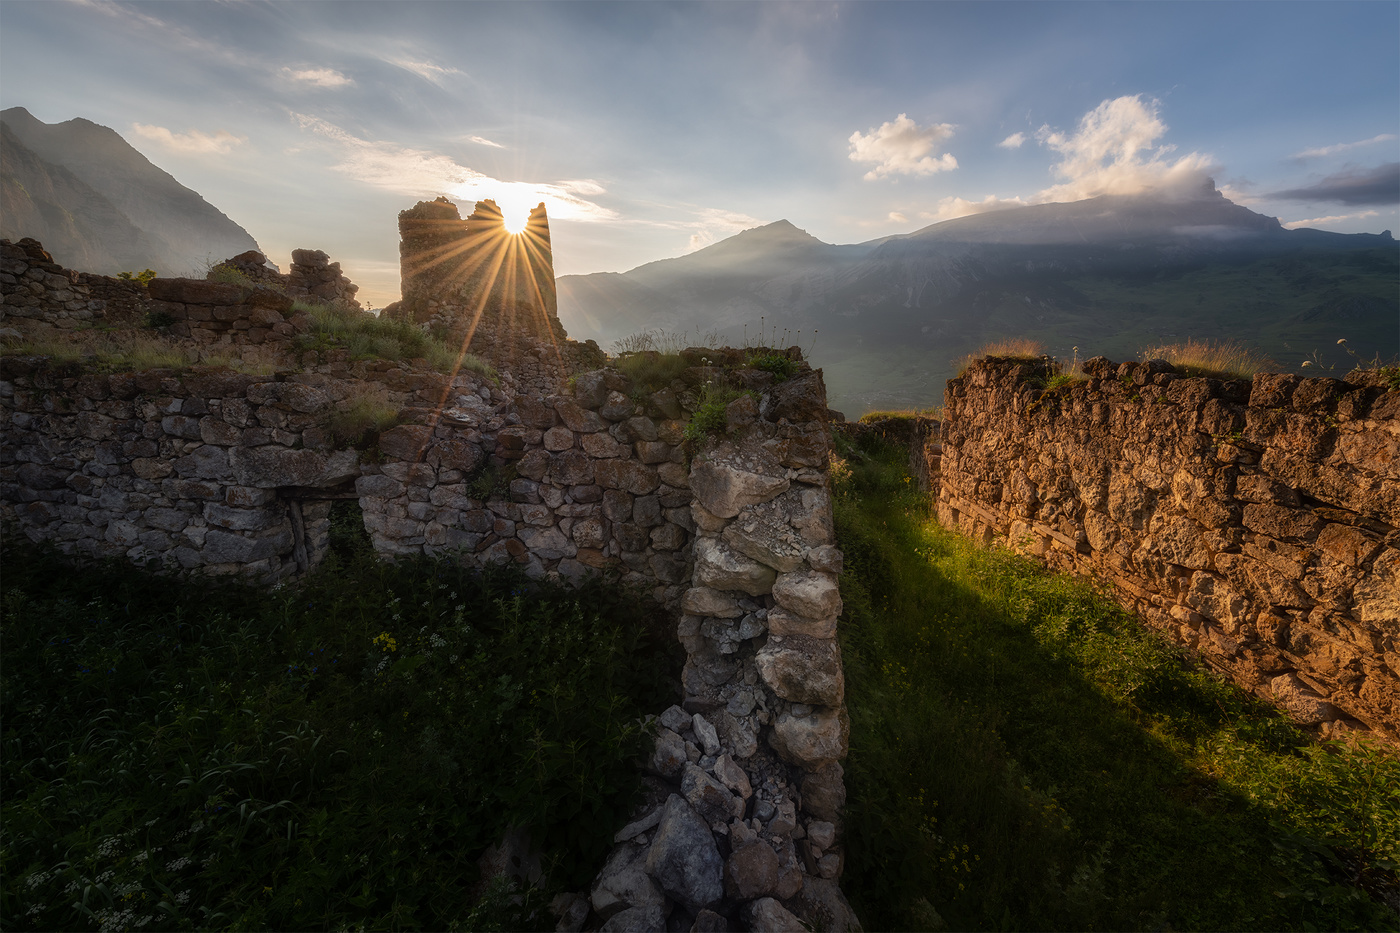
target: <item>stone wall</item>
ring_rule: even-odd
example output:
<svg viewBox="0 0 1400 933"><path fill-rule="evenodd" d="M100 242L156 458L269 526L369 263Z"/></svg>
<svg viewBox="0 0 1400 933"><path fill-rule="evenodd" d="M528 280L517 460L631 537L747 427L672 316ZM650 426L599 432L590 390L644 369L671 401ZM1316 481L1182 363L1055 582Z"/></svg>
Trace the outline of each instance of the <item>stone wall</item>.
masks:
<svg viewBox="0 0 1400 933"><path fill-rule="evenodd" d="M294 300L299 299L360 310L353 296L358 289L322 251L294 250L292 272L284 276L267 267L264 255L253 250L219 264L241 272L251 284L229 284L210 280L156 277L148 284L65 269L57 264L38 242L27 238L17 243L0 240L0 324L11 318L70 330L99 321L110 324L140 324L150 314L165 322L171 336L190 339L209 347L288 342L298 329L309 327L309 320L299 327L291 320Z"/></svg>
<svg viewBox="0 0 1400 933"><path fill-rule="evenodd" d="M0 324L16 322L8 319L43 322L60 329L71 330L98 320L139 319L150 308L145 289L139 282L66 269L55 262L38 241L25 237L16 243L0 239Z"/></svg>
<svg viewBox="0 0 1400 933"><path fill-rule="evenodd" d="M208 278L212 281L219 281L222 270L232 270L254 284L275 288L292 299L358 310L362 310L360 303L354 297L359 288L342 271L339 262L332 262L323 250L296 249L291 253L292 263L288 274L279 273L260 251L251 250L217 264L209 271Z"/></svg>
<svg viewBox="0 0 1400 933"><path fill-rule="evenodd" d="M328 364L325 372L286 372L273 377L214 371L96 374L52 368L45 360L9 356L0 360L0 515L8 526L72 552L277 580L314 567L327 551L331 501L356 498L375 549L385 555L447 554L470 566L517 560L531 576L570 579L608 570L674 609L686 655L683 702L661 715L649 807L618 837L619 848L580 905L599 922L689 925L701 915L773 929L795 915L840 929L858 926L840 892L842 773L848 730L836 622L841 605L827 474L830 439L821 373L808 370L781 384L769 373L693 366L659 392L642 392L614 369L578 374L568 395L523 396L474 373L447 377L390 363ZM401 410L406 422L379 435L374 457L334 448L325 422L347 399L374 393ZM753 388L728 405L722 435L691 447L683 431L706 386L726 382ZM703 351L712 360L743 360L741 351Z"/></svg>
<svg viewBox="0 0 1400 933"><path fill-rule="evenodd" d="M760 403L744 395L727 408L728 437L708 443L696 456L688 474L694 569L683 590L678 635L687 652L683 702L664 711L649 770L654 777L647 803L616 836L616 847L588 893L561 905L562 929L580 929L590 915L604 930L721 929L860 929L837 884L843 867L842 814L845 796L842 768L849 732L836 622L841 610L838 580L843 558L835 545L826 468L830 450L824 389L818 372L767 388Z"/></svg>
<svg viewBox="0 0 1400 933"><path fill-rule="evenodd" d="M455 204L442 197L430 202L421 202L399 214L402 299L385 309L390 316L408 319L463 342L472 352L490 358L490 348L478 347L477 336L527 337L557 345L567 339L559 319L550 234L546 209L542 203L531 212L525 229L516 236L507 231L501 211L493 200L478 201L470 216L463 221Z"/></svg>
<svg viewBox="0 0 1400 933"><path fill-rule="evenodd" d="M1250 382L1182 377L1161 361L1117 365L1098 357L1084 364L1086 379L1048 390L1053 364L990 359L977 362L947 386L938 508L940 520L987 542L996 540L1041 555L1051 566L1108 580L1125 606L1239 683L1327 733L1366 727L1393 738L1400 734L1400 393L1371 372L1338 379L1259 374Z"/></svg>

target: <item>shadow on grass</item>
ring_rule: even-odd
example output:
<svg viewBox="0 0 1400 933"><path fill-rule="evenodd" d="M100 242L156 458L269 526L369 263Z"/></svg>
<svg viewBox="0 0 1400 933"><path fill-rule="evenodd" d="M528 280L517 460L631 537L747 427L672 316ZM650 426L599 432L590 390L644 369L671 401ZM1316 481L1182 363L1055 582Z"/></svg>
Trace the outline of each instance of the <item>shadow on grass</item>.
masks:
<svg viewBox="0 0 1400 933"><path fill-rule="evenodd" d="M1241 691L1186 663L1182 655L1088 586L1002 552L983 551L927 519L927 507L901 475L904 452L877 447L872 454L852 453L853 475L837 502L838 533L844 552L842 643L852 728L847 772L849 857L844 885L867 929L1369 929L1394 927L1400 919L1356 885L1358 878L1376 888L1393 879L1400 765L1372 749L1322 749Z"/></svg>

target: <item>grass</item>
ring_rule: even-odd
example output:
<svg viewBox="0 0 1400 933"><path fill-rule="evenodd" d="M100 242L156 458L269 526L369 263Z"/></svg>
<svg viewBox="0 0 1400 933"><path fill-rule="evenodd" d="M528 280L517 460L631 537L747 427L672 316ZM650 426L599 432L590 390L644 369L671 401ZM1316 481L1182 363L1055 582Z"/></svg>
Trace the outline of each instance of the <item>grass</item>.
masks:
<svg viewBox="0 0 1400 933"><path fill-rule="evenodd" d="M645 330L621 338L613 342L612 354L622 356L650 351L669 356L679 355L683 350L693 347L711 347L720 345L721 339L717 331L701 332L698 328L693 335L688 331L673 332L658 328Z"/></svg>
<svg viewBox="0 0 1400 933"><path fill-rule="evenodd" d="M743 395L757 395L751 391L748 392L720 384L707 383L702 388L698 407L684 427L684 435L687 440L697 444L702 443L706 438L727 433L728 423L726 411L728 405Z"/></svg>
<svg viewBox="0 0 1400 933"><path fill-rule="evenodd" d="M586 886L633 801L639 779L634 760L648 747L640 716L674 702L675 648L658 616L604 580L573 590L535 583L509 570L471 573L445 560L379 561L370 553L352 503L336 522L338 552L303 584L267 590L208 580L177 580L114 563L78 566L5 534L0 699L5 710L0 789L0 924L6 929L521 929L554 921L547 913L527 914L554 890ZM513 906L508 890L478 888L476 859L512 825L525 826L544 853L549 887Z"/></svg>
<svg viewBox="0 0 1400 933"><path fill-rule="evenodd" d="M349 397L336 407L326 424L338 447L357 447L371 446L377 443L378 435L400 423L401 410L387 401L383 387L375 385L365 388Z"/></svg>
<svg viewBox="0 0 1400 933"><path fill-rule="evenodd" d="M649 393L667 387L689 366L678 353L664 353L652 350L642 350L622 356L614 361L614 366L632 382L633 386Z"/></svg>
<svg viewBox="0 0 1400 933"><path fill-rule="evenodd" d="M207 281L238 286L247 289L253 288L256 284L253 279L236 267L225 263L212 266L204 277Z"/></svg>
<svg viewBox="0 0 1400 933"><path fill-rule="evenodd" d="M424 359L429 367L439 372L450 373L464 370L494 378L495 374L489 365L473 355L460 352L426 333L410 321L390 319L347 308L298 302L293 311L307 314L313 320L311 329L295 338L293 346L298 353L310 351L324 352L334 349L348 350L351 360L378 359L394 361Z"/></svg>
<svg viewBox="0 0 1400 933"><path fill-rule="evenodd" d="M871 441L864 449L846 449L835 501L838 536L844 557L842 640L851 726L845 889L867 929L1237 929L1395 929L1400 918L1367 892L1400 894L1400 761L1373 745L1318 745L1247 694L1188 663L1181 653L1082 581L1053 574L1008 552L983 550L937 524L904 472L905 450Z"/></svg>
<svg viewBox="0 0 1400 933"><path fill-rule="evenodd" d="M1235 341L1214 341L1190 339L1184 342L1147 347L1140 352L1143 360L1162 359L1187 376L1200 376L1224 379L1250 379L1258 373L1277 371L1277 365L1262 352Z"/></svg>
<svg viewBox="0 0 1400 933"><path fill-rule="evenodd" d="M972 358L983 358L1038 359L1046 354L1045 346L1038 341L1023 337L1009 337L986 344L972 355Z"/></svg>
<svg viewBox="0 0 1400 933"><path fill-rule="evenodd" d="M44 357L53 365L97 372L137 372L155 369L183 370L198 366L236 369L240 371L266 374L276 369L265 364L246 363L241 359L165 338L134 331L109 330L101 331L75 331L67 338L9 338L0 343L0 354L7 355Z"/></svg>
<svg viewBox="0 0 1400 933"><path fill-rule="evenodd" d="M858 419L859 423L866 424L890 420L906 420L911 421L921 418L941 419L942 413L941 407L933 407L931 408L912 408L896 410L879 410L868 412Z"/></svg>

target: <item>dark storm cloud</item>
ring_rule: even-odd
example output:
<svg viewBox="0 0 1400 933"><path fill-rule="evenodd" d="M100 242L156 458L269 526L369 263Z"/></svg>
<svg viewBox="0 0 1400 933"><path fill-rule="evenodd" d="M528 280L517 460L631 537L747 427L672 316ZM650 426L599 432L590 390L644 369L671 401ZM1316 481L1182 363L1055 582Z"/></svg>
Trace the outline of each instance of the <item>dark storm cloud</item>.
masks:
<svg viewBox="0 0 1400 933"><path fill-rule="evenodd" d="M1392 205L1400 201L1400 162L1392 162L1368 169L1350 169L1327 176L1313 185L1275 192L1268 197L1281 199L1314 202L1332 202L1350 205Z"/></svg>

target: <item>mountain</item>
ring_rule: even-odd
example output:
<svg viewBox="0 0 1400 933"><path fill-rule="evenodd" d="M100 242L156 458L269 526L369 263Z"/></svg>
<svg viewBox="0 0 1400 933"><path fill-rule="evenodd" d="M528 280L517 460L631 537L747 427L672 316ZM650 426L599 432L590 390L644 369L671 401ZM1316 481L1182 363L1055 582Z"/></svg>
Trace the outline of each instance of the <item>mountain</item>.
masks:
<svg viewBox="0 0 1400 933"><path fill-rule="evenodd" d="M19 106L0 112L4 133L3 157L0 161L0 189L4 196L0 235L14 240L27 235L39 239L60 263L85 270L111 273L152 268L164 275L181 275L200 268L209 259L220 260L259 246L250 234L199 195L150 162L111 129L81 118L53 125L43 123Z"/></svg>
<svg viewBox="0 0 1400 933"><path fill-rule="evenodd" d="M1284 366L1293 367L1316 351L1324 365L1351 363L1336 346L1338 336L1369 355L1396 355L1400 257L1390 233L1349 235L1283 228L1278 221L1231 202L1209 185L1184 197L1116 196L1013 208L951 220L906 234L849 246L828 245L784 221L749 230L685 257L651 263L625 273L560 277L560 317L573 337L607 343L644 329L719 331L733 341L763 329L780 342L801 343L824 369L834 406L852 414L876 408L941 404L943 382L957 371L956 360L994 339L1021 334L1044 342L1052 354L1136 358L1146 346L1191 338L1240 340L1262 348Z"/></svg>

